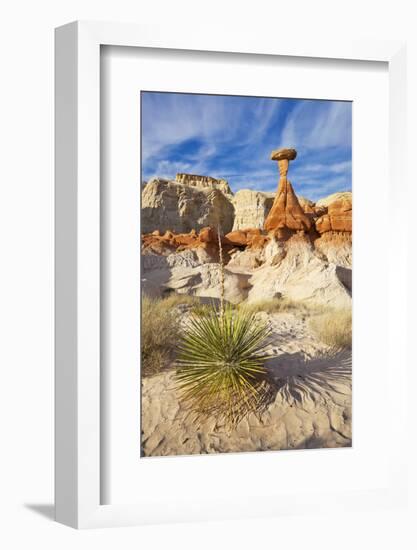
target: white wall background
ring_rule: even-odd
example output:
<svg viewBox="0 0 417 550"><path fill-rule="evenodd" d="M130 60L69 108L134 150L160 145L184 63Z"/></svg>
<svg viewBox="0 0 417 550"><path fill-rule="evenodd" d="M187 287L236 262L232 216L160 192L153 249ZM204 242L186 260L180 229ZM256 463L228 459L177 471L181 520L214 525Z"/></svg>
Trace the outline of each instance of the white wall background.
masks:
<svg viewBox="0 0 417 550"><path fill-rule="evenodd" d="M224 28L239 25L250 33L259 32L327 35L330 41L335 35L403 39L408 41L409 188L410 200L404 207L404 215L410 218L410 232L414 229L417 182L413 172L413 157L416 150L417 46L415 2L403 0L296 1L260 0L246 4L242 1L211 0L205 3L192 0L162 0L151 2L136 0L14 0L2 5L0 24L0 136L1 142L0 193L0 354L0 546L5 549L24 548L130 548L147 547L157 550L164 548L241 548L282 547L315 549L369 547L381 550L397 547L403 549L416 548L417 537L411 521L416 518L415 497L411 498L413 509L346 517L340 509L328 516L291 517L260 521L148 527L82 532L77 532L52 522L53 476L53 28L75 19L109 20L173 25L181 32L187 33L187 26L206 25L215 37L218 23ZM417 362L410 367L410 460L416 464L416 425L412 399L416 378L412 369L417 367ZM410 304L415 303L416 294L411 282L417 280L415 250L410 250ZM381 233L394 230L387 220L381 220ZM416 327L410 306L410 341ZM395 444L395 436L389 434L381 446ZM412 488L416 496L415 474L412 470ZM381 258L382 269L390 258Z"/></svg>

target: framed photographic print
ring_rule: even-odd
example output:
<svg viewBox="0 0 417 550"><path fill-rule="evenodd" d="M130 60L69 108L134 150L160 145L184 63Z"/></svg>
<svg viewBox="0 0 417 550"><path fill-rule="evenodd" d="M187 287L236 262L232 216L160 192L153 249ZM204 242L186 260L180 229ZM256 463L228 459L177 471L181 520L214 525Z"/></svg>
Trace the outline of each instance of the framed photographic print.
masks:
<svg viewBox="0 0 417 550"><path fill-rule="evenodd" d="M398 292L399 281L406 281L405 254L389 231L380 239L381 219L404 225L398 205L404 195L404 44L384 42L313 43L231 33L217 40L200 31L185 37L170 31L127 25L77 22L56 30L56 520L77 527L265 516L341 507L400 506L405 497L403 430L406 363L404 322L405 295ZM396 430L395 446L384 446L387 430ZM389 391L394 368L397 392Z"/></svg>
<svg viewBox="0 0 417 550"><path fill-rule="evenodd" d="M352 446L351 404L352 197L351 188L352 102L345 101L292 99L141 91L142 198L141 215L142 251L141 385L142 455L146 457L211 453L346 447ZM289 166L295 160L294 177L306 183L293 186L287 177ZM303 151L283 147L289 141ZM282 146L268 154L275 141ZM185 169L199 174L178 172Z"/></svg>

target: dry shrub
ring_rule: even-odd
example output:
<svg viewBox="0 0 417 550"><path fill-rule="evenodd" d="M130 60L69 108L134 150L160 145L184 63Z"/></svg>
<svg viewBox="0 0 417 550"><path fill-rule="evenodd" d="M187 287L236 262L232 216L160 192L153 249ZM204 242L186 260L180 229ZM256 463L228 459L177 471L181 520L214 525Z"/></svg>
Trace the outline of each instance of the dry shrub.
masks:
<svg viewBox="0 0 417 550"><path fill-rule="evenodd" d="M206 317L211 315L214 309L220 314L221 307L221 303L214 300L207 301L203 301L197 300L190 309L190 312L194 315L202 317ZM237 310L238 306L229 302L225 302L225 305L222 307L226 307L231 310Z"/></svg>
<svg viewBox="0 0 417 550"><path fill-rule="evenodd" d="M330 346L336 348L351 348L352 342L352 310L347 308L345 309L329 309L328 311L311 318L309 322L310 327L320 340Z"/></svg>
<svg viewBox="0 0 417 550"><path fill-rule="evenodd" d="M270 314L275 313L291 313L305 315L316 313L319 307L317 305L310 303L293 300L289 298L281 297L283 298L274 298L262 300L251 303L243 303L239 306L252 313L265 312Z"/></svg>
<svg viewBox="0 0 417 550"><path fill-rule="evenodd" d="M164 299L151 298L145 295L142 298L141 337L142 376L150 376L159 373L173 361L176 347L181 330L177 312L175 306L185 302L182 296L177 298L177 295L172 295Z"/></svg>
<svg viewBox="0 0 417 550"><path fill-rule="evenodd" d="M311 329L321 341L332 347L339 348L351 348L352 332L352 313L350 308L342 308L338 309L322 304L317 304L312 302L298 301L283 297L263 300L251 303L242 303L240 307L252 313L261 312L265 312L269 314L280 313L290 313L305 318L309 318L309 325Z"/></svg>
<svg viewBox="0 0 417 550"><path fill-rule="evenodd" d="M193 305L191 310L192 314L200 316L209 316L211 313L213 307L217 307L211 304L207 303L198 303L194 305Z"/></svg>
<svg viewBox="0 0 417 550"><path fill-rule="evenodd" d="M181 305L188 305L193 306L200 303L196 297L188 295L183 294L179 294L172 292L167 296L162 299L164 306L162 307L170 308L174 308Z"/></svg>

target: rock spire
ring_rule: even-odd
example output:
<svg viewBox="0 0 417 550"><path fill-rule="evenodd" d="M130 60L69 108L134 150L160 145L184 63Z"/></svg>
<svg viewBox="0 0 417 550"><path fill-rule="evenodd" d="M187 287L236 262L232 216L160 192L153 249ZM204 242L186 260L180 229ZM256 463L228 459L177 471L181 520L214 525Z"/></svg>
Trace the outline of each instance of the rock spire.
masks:
<svg viewBox="0 0 417 550"><path fill-rule="evenodd" d="M272 207L265 221L265 230L270 231L285 232L285 230L300 231L310 231L312 224L310 218L306 215L300 204L289 180L287 180L287 175L290 161L296 159L297 153L295 149L287 149L285 148L272 151L271 156L271 160L278 162L278 167L280 176L277 193Z"/></svg>

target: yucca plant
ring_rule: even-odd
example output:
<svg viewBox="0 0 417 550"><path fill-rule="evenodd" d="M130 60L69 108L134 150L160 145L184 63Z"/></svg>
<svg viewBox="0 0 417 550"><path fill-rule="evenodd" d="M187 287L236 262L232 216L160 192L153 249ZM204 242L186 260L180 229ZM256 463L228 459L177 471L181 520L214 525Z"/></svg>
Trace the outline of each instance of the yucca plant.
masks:
<svg viewBox="0 0 417 550"><path fill-rule="evenodd" d="M266 341L270 331L267 324L257 319L256 314L243 310L238 310L222 303L219 312L214 305L204 315L192 314L177 346L176 377L180 398L188 404L196 419L207 416L214 416L233 426L237 424L242 418L251 412L256 413L262 401L265 377Z"/></svg>

